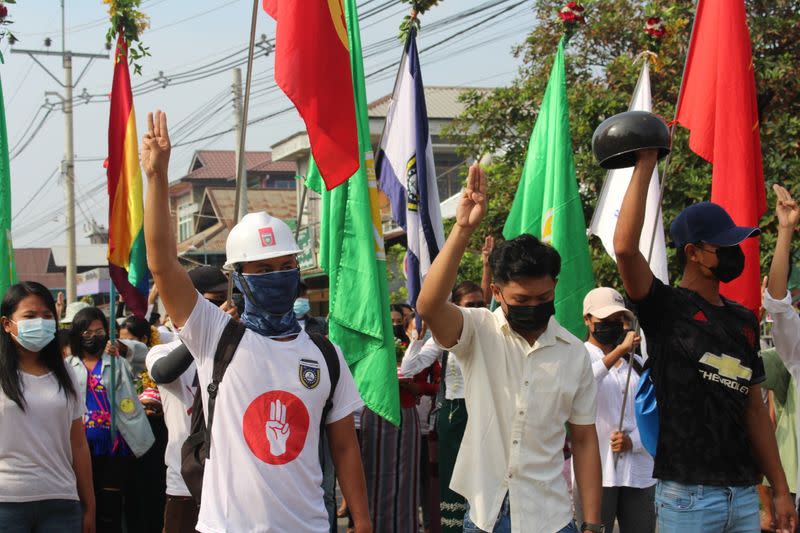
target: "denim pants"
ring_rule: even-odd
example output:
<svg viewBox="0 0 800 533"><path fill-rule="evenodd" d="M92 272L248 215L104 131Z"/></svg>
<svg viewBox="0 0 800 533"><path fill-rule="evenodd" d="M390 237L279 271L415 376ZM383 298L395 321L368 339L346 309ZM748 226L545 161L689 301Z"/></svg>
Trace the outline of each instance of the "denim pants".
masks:
<svg viewBox="0 0 800 533"><path fill-rule="evenodd" d="M0 532L7 533L80 533L82 528L82 520L83 512L79 500L60 500L55 499L29 502L0 502Z"/></svg>
<svg viewBox="0 0 800 533"><path fill-rule="evenodd" d="M469 503L466 504L466 512L464 518L464 524L463 533L511 533L511 523L509 497L506 493L500 512L493 528L491 532L486 532L478 528L472 521L469 516ZM577 527L573 521L557 532L553 533L579 533Z"/></svg>
<svg viewBox="0 0 800 533"><path fill-rule="evenodd" d="M655 501L659 533L748 533L760 531L759 501L755 486L739 486L725 487L702 485L690 485L669 481L659 481L656 488Z"/></svg>

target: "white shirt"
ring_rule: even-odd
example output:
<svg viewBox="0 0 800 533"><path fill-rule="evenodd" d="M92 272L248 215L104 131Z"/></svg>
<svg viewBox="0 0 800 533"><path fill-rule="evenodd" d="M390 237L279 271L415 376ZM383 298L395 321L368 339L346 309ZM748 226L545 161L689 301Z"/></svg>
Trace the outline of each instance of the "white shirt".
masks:
<svg viewBox="0 0 800 533"><path fill-rule="evenodd" d="M173 496L191 496L181 474L181 447L190 434L191 414L196 388L194 384L196 373L196 366L193 361L185 372L171 383L158 385L164 413L164 421L168 431L168 440L164 458L167 470L166 477L166 494ZM182 344L179 339L166 344L154 346L147 355L146 360L147 371L151 373L154 365L158 360L164 358L173 350Z"/></svg>
<svg viewBox="0 0 800 533"><path fill-rule="evenodd" d="M631 438L632 450L619 454L616 471L614 467L614 453L610 447L610 435L618 430L624 392L628 374L629 365L624 359L620 359L621 364L608 369L603 362L604 355L601 349L587 341L585 345L591 357L593 374L597 383L597 405L596 428L598 437L604 487L623 487L646 488L654 485L657 481L652 477L653 469L653 459L643 447L636 423L634 400L640 377L636 372L631 372L622 430Z"/></svg>
<svg viewBox="0 0 800 533"><path fill-rule="evenodd" d="M205 464L202 502L196 529L203 533L241 533L294 532L325 533L329 530L328 515L323 502L322 475L319 459L319 435L322 412L330 390L330 382L324 357L305 332L288 342L277 341L247 330L221 382L216 402L210 457ZM206 412L208 399L207 386L211 382L214 352L229 316L199 295L192 313L179 335L195 358ZM340 376L333 398L333 406L326 420L327 424L343 419L363 404L347 365L338 347Z"/></svg>
<svg viewBox="0 0 800 533"><path fill-rule="evenodd" d="M432 337L427 340L412 340L409 344L401 363L400 373L404 376L413 376L427 368L437 360L441 362L442 353L445 351ZM456 358L448 353L447 365L444 376L445 388L445 398L449 400L464 398L464 382L461 369Z"/></svg>
<svg viewBox="0 0 800 533"><path fill-rule="evenodd" d="M449 349L459 361L465 380L465 399L469 418L449 488L467 498L470 506L470 517L480 529L491 531L507 492L510 498L512 533L552 533L565 527L572 519L572 508L562 471L564 466L563 449L566 435L565 424L594 425L596 388L589 357L582 343L552 318L544 332L532 346L510 328L501 307L496 310L460 308L464 321L461 337L456 345Z"/></svg>
<svg viewBox="0 0 800 533"><path fill-rule="evenodd" d="M771 316L773 323L772 336L777 353L792 376L796 383L800 383L800 317L792 305L791 295L787 292L786 296L781 300L774 299L767 289L764 293L764 307ZM798 439L800 439L800 408L796 413L796 430ZM800 469L797 473L798 487L800 487ZM800 493L795 500L800 501Z"/></svg>
<svg viewBox="0 0 800 533"><path fill-rule="evenodd" d="M79 500L73 463L70 433L73 422L83 418L85 407L79 400L80 396L72 371L67 368L66 373L72 381L78 398L67 397L65 391L59 389L58 381L52 372L39 377L19 371L21 389L24 397L25 412L0 389L0 502L27 502L52 499Z"/></svg>

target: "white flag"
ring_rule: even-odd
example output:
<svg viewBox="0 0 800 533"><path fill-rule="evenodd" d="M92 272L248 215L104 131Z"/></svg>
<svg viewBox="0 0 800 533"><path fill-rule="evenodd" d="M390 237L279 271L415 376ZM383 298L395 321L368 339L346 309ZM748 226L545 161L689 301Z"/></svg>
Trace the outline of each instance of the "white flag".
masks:
<svg viewBox="0 0 800 533"><path fill-rule="evenodd" d="M633 168L610 170L603 186L589 230L590 233L596 235L600 238L607 253L615 260L613 240L620 209L625 194L632 178ZM666 249L662 214L659 203L660 188L658 170L656 166L649 186L644 225L642 229L639 248L644 257L649 258L649 264L653 274L663 282L668 285L668 275ZM648 63L645 59L629 108L632 111L652 111L651 90Z"/></svg>

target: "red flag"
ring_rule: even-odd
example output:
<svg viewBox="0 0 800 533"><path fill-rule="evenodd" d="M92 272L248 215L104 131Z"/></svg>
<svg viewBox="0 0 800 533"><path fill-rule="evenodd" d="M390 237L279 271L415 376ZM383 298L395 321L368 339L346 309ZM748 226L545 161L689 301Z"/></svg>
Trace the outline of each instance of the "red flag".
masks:
<svg viewBox="0 0 800 533"><path fill-rule="evenodd" d="M764 181L752 51L743 0L699 0L693 37L690 45L682 95L678 105L677 121L690 131L689 146L698 155L713 164L711 201L724 207L737 225L757 227L766 209L766 193ZM758 238L750 238L741 244L746 256L745 269L740 277L722 287L722 293L756 312L760 306L760 271Z"/></svg>
<svg viewBox="0 0 800 533"><path fill-rule="evenodd" d="M304 121L308 132L312 153L326 186L330 190L350 178L360 167L360 157L347 29L342 0L263 0L263 9L277 21L275 77L277 83L294 104Z"/></svg>

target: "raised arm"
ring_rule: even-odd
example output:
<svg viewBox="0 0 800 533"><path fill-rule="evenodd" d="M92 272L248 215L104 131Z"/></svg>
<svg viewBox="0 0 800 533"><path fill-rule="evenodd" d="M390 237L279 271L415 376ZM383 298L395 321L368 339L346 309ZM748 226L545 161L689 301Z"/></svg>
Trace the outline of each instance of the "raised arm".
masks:
<svg viewBox="0 0 800 533"><path fill-rule="evenodd" d="M148 183L144 214L144 227L148 264L163 303L175 326L182 327L190 315L197 301L197 294L187 273L178 261L176 241L170 215L168 188L168 169L171 147L167 126L167 115L160 111L148 114L148 132L143 136L141 160Z"/></svg>
<svg viewBox="0 0 800 533"><path fill-rule="evenodd" d="M450 348L458 342L463 326L463 318L459 309L448 300L456 280L458 268L471 236L486 213L487 204L486 189L486 175L479 165L473 164L469 170L467 185L456 212L456 221L444 246L437 256L426 276L417 301L417 311L427 323L434 336L443 347Z"/></svg>
<svg viewBox="0 0 800 533"><path fill-rule="evenodd" d="M800 209L787 190L781 186L776 184L772 186L777 196L776 213L778 220L778 235L770 270L767 288L771 297L778 300L785 298L787 291L791 246L793 234L800 218Z"/></svg>
<svg viewBox="0 0 800 533"><path fill-rule="evenodd" d="M620 274L627 294L634 301L639 301L646 297L650 290L654 277L646 259L639 250L639 244L645 217L646 204L649 185L657 160L657 150L643 150L638 153L638 157L631 180L621 206L614 237L614 249Z"/></svg>

